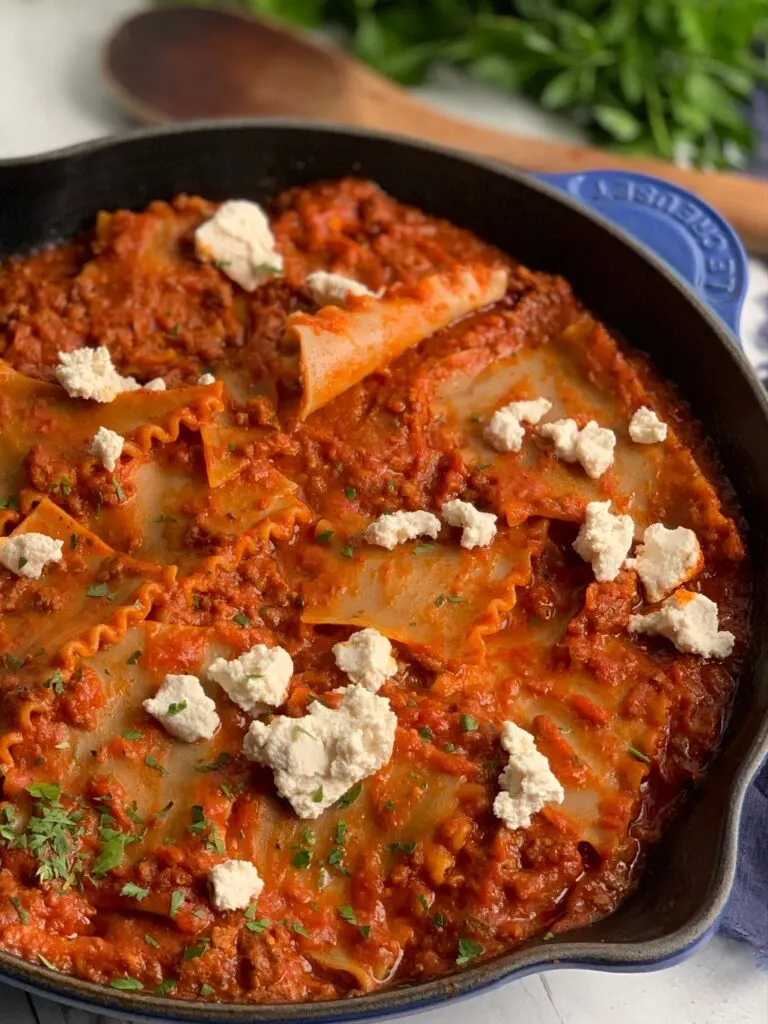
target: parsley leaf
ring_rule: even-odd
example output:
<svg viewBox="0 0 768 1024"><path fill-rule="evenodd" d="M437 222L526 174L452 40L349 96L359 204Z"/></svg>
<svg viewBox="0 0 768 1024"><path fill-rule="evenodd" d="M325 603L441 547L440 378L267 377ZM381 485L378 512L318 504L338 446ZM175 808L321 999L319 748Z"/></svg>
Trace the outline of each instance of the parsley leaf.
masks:
<svg viewBox="0 0 768 1024"><path fill-rule="evenodd" d="M463 966L469 963L475 958L483 953L483 946L480 944L470 939L460 939L458 945L458 955L455 963L459 966Z"/></svg>
<svg viewBox="0 0 768 1024"><path fill-rule="evenodd" d="M359 797L362 791L362 782L358 782L353 786L341 797L336 802L336 807L342 809L351 806Z"/></svg>
<svg viewBox="0 0 768 1024"><path fill-rule="evenodd" d="M134 883L128 882L123 885L120 895L129 898L133 898L140 902L148 896L149 890L141 887Z"/></svg>
<svg viewBox="0 0 768 1024"><path fill-rule="evenodd" d="M174 918L185 902L186 898L185 893L181 890L177 889L172 892L170 902L170 912L169 910L170 917Z"/></svg>
<svg viewBox="0 0 768 1024"><path fill-rule="evenodd" d="M327 545L330 541L333 536L335 531L331 530L326 530L319 533L315 536L315 543L322 545Z"/></svg>
<svg viewBox="0 0 768 1024"><path fill-rule="evenodd" d="M352 924L357 925L357 920L354 908L350 905L344 905L338 908L338 912L341 918Z"/></svg>
<svg viewBox="0 0 768 1024"><path fill-rule="evenodd" d="M459 725L462 732L472 732L477 731L478 727L477 721L473 716L466 714L461 714L459 721Z"/></svg>
<svg viewBox="0 0 768 1024"><path fill-rule="evenodd" d="M109 986L115 989L127 991L138 991L143 989L143 984L136 979L129 977L125 977L123 978L114 978L109 981Z"/></svg>

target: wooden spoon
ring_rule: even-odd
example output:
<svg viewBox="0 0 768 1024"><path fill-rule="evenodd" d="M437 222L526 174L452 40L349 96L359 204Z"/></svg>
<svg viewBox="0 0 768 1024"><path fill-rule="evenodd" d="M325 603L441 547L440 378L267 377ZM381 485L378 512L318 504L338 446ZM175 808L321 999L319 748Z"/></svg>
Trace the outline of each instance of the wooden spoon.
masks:
<svg viewBox="0 0 768 1024"><path fill-rule="evenodd" d="M105 77L120 105L135 119L155 123L199 118L277 115L313 118L342 124L393 131L501 159L527 171L570 172L611 167L642 172L664 178L694 192L715 206L735 227L748 247L756 252L768 253L768 183L738 174L683 169L662 160L628 157L590 147L532 139L471 124L438 112L338 50L326 49L295 33L237 11L211 7L175 6L143 12L123 22L105 48L104 67Z"/></svg>

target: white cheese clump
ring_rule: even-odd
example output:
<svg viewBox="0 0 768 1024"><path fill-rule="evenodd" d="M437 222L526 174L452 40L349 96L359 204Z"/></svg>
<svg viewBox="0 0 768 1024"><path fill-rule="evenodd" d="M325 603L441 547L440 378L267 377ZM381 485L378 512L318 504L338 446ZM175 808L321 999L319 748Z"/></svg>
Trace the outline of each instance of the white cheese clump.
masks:
<svg viewBox="0 0 768 1024"><path fill-rule="evenodd" d="M40 533L28 532L4 540L0 545L0 563L17 575L31 579L39 579L46 565L53 562L59 562L62 557L63 542Z"/></svg>
<svg viewBox="0 0 768 1024"><path fill-rule="evenodd" d="M197 677L189 675L178 675L168 674L165 678L155 696L142 702L144 709L159 721L169 734L185 742L194 742L200 739L211 739L221 724L214 701L207 696Z"/></svg>
<svg viewBox="0 0 768 1024"><path fill-rule="evenodd" d="M258 721L252 722L244 740L243 751L247 758L272 768L278 793L289 801L300 818L316 818L355 784L380 769L391 758L397 722L388 700L372 693L363 687L353 685L345 689L341 706L333 711L317 700L311 704L307 715L297 718L277 716L267 725Z"/></svg>
<svg viewBox="0 0 768 1024"><path fill-rule="evenodd" d="M387 679L395 675L398 670L397 662L392 654L392 647L389 639L373 628L366 628L355 633L345 642L334 644L333 651L336 664L347 675L351 683L363 687L371 692L376 693Z"/></svg>
<svg viewBox="0 0 768 1024"><path fill-rule="evenodd" d="M271 276L282 272L284 263L282 255L277 251L275 239L264 211L258 204L244 200L231 200L222 204L212 218L203 223L195 232L196 251L199 258L213 263L231 279L246 291L253 291Z"/></svg>
<svg viewBox="0 0 768 1024"><path fill-rule="evenodd" d="M603 502L591 502L587 505L585 520L573 545L574 550L584 560L591 563L597 581L610 581L615 580L628 554L633 541L634 523L629 515L613 515L610 511L610 501Z"/></svg>
<svg viewBox="0 0 768 1024"><path fill-rule="evenodd" d="M562 802L564 798L564 789L550 768L547 758L537 750L532 735L510 721L505 721L501 731L501 745L509 755L509 762L498 778L501 790L494 799L494 813L510 829L526 828L530 824L531 816L547 805Z"/></svg>
<svg viewBox="0 0 768 1024"><path fill-rule="evenodd" d="M361 296L378 297L375 293L359 282L341 275L324 271L316 271L307 276L305 282L314 301L320 306L331 304L343 306L350 295L355 296Z"/></svg>
<svg viewBox="0 0 768 1024"><path fill-rule="evenodd" d="M233 702L247 712L251 712L260 705L278 706L285 701L294 669L292 659L286 650L278 646L270 648L263 644L258 644L232 661L219 657L212 662L207 671L208 676L222 687Z"/></svg>
<svg viewBox="0 0 768 1024"><path fill-rule="evenodd" d="M215 383L216 379L214 375L210 373L204 373L198 377L196 384L200 386L205 386L210 385Z"/></svg>
<svg viewBox="0 0 768 1024"><path fill-rule="evenodd" d="M117 461L122 453L125 439L121 435L110 429L102 426L98 429L91 442L90 453L100 459L104 467L111 473L115 470Z"/></svg>
<svg viewBox="0 0 768 1024"><path fill-rule="evenodd" d="M501 452L509 451L520 452L524 435L523 423L537 424L551 409L552 403L545 399L541 399L516 401L501 408L493 414L484 432L484 436L494 449Z"/></svg>
<svg viewBox="0 0 768 1024"><path fill-rule="evenodd" d="M644 532L642 544L638 546L635 558L628 561L628 566L635 569L643 584L648 602L655 603L660 601L678 587L698 574L703 566L703 557L696 535L692 530L682 527L668 529L659 522L648 527Z"/></svg>
<svg viewBox="0 0 768 1024"><path fill-rule="evenodd" d="M398 511L392 514L382 515L367 527L364 533L364 539L369 543L391 550L397 545L424 535L434 539L438 536L440 529L440 521L434 514L424 511Z"/></svg>
<svg viewBox="0 0 768 1024"><path fill-rule="evenodd" d="M146 390L155 391L165 391L167 387L165 380L162 378L155 378L140 386Z"/></svg>
<svg viewBox="0 0 768 1024"><path fill-rule="evenodd" d="M641 444L651 444L661 442L666 439L668 428L666 424L660 420L656 413L648 407L644 406L637 410L632 417L629 426L629 433L632 440Z"/></svg>
<svg viewBox="0 0 768 1024"><path fill-rule="evenodd" d="M553 440L556 456L567 462L580 462L590 478L597 479L613 464L616 439L615 433L609 429L600 427L591 419L581 431L574 420L569 418L546 424L539 428L539 433L544 437Z"/></svg>
<svg viewBox="0 0 768 1024"><path fill-rule="evenodd" d="M679 651L710 657L724 658L731 654L735 638L730 631L719 631L719 613L715 602L703 595L684 590L679 590L663 602L659 610L649 614L631 616L629 622L629 633L642 633L652 636L659 635L671 641Z"/></svg>
<svg viewBox="0 0 768 1024"><path fill-rule="evenodd" d="M485 547L491 544L497 532L495 514L480 512L470 503L457 499L444 503L441 509L441 514L444 522L450 526L463 528L462 536L460 542L462 547L469 549L477 547Z"/></svg>
<svg viewBox="0 0 768 1024"><path fill-rule="evenodd" d="M255 866L249 861L229 859L211 868L209 876L212 893L212 901L215 908L220 911L243 910L262 893L264 883Z"/></svg>
<svg viewBox="0 0 768 1024"><path fill-rule="evenodd" d="M72 398L90 399L103 403L112 402L120 393L137 390L140 386L134 378L121 376L114 367L109 350L104 346L97 348L82 348L69 352L58 352L59 363L54 372L58 381Z"/></svg>

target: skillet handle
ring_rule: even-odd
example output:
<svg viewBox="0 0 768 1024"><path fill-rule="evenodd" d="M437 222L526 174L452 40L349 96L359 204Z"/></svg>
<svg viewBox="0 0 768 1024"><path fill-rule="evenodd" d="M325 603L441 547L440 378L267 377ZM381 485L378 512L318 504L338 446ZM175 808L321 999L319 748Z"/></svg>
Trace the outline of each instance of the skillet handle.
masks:
<svg viewBox="0 0 768 1024"><path fill-rule="evenodd" d="M537 178L558 188L618 226L665 261L725 323L738 340L740 315L748 280L748 265L745 251L733 228L710 206L693 193L660 179L639 173L610 170L570 174L536 174Z"/></svg>

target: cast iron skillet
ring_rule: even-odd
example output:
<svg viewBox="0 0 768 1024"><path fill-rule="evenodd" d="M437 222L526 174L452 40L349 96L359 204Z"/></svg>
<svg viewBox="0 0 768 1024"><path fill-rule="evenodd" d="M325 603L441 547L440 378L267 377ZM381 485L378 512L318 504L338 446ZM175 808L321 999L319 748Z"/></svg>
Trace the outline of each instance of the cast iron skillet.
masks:
<svg viewBox="0 0 768 1024"><path fill-rule="evenodd" d="M0 977L5 981L79 1006L132 1019L205 1022L288 1021L329 1022L397 1014L483 989L511 978L559 965L637 971L672 964L705 940L716 926L733 880L740 811L746 787L768 744L768 541L768 402L728 328L695 293L702 293L735 328L743 283L743 257L728 227L693 197L651 181L613 172L548 183L442 149L382 135L295 122L245 120L148 131L40 157L0 163L0 258L63 239L89 226L99 208L142 208L151 200L186 191L218 200L235 197L263 199L286 187L351 174L371 178L398 198L469 228L532 267L562 273L596 314L651 356L661 374L676 382L714 442L748 521L750 558L756 584L750 653L719 753L702 785L688 799L649 859L637 890L613 914L594 925L544 942L537 938L508 953L444 979L390 989L357 998L316 1004L257 1006L173 1001L139 993L126 994L64 976L0 952ZM668 265L578 201L561 193L565 188L647 238L697 286L688 288Z"/></svg>

